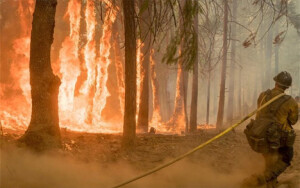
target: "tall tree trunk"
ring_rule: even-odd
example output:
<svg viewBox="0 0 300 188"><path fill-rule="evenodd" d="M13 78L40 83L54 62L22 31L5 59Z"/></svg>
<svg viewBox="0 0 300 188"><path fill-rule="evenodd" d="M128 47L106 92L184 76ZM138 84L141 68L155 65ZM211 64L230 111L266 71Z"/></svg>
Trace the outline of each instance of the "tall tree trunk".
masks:
<svg viewBox="0 0 300 188"><path fill-rule="evenodd" d="M198 98L198 64L199 62L198 53L197 51L197 55L195 59L193 70L193 74L192 93L191 105L190 118L190 132L195 132L197 129L197 116ZM197 36L197 47L198 45L198 15L195 15L194 25L196 34Z"/></svg>
<svg viewBox="0 0 300 188"><path fill-rule="evenodd" d="M136 28L135 17L134 0L123 0L124 23L125 33L125 98L124 115L123 132L123 136L122 145L125 147L129 147L133 145L135 140L136 132L136 75L137 71L136 70Z"/></svg>
<svg viewBox="0 0 300 188"><path fill-rule="evenodd" d="M277 75L279 72L279 50L280 44L275 44L275 74L273 75ZM276 25L275 28L275 33L278 34L278 25Z"/></svg>
<svg viewBox="0 0 300 188"><path fill-rule="evenodd" d="M239 72L238 87L239 87L238 92L238 105L239 109L238 107L239 111L238 109L239 113L239 117L240 116L244 115L242 113L242 69L240 66Z"/></svg>
<svg viewBox="0 0 300 188"><path fill-rule="evenodd" d="M153 105L153 111L151 121L153 123L160 123L162 120L162 113L161 109L165 109L165 111L166 111L170 110L167 107L166 102L167 102L169 98L167 94L167 89L163 90L163 92L161 92L160 88L166 88L167 86L167 82L168 78L162 76L167 76L168 74L167 70L162 67L162 64L158 64L160 57L158 54L160 52L151 52L152 58L150 70L152 91L153 95L152 97ZM163 70L165 74L164 75L158 74L158 70L162 71ZM162 101L161 97L164 97L164 103L160 102ZM161 79L160 81L157 79Z"/></svg>
<svg viewBox="0 0 300 188"><path fill-rule="evenodd" d="M278 43L275 47L275 74L276 76L279 72L279 45Z"/></svg>
<svg viewBox="0 0 300 188"><path fill-rule="evenodd" d="M180 87L179 85L181 91L182 99L182 104L183 106L181 107L182 109L185 126L185 130L187 133L188 129L188 123L187 106L187 100L188 82L188 72L186 71L184 66L181 66L181 77L182 81ZM182 8L183 8L184 10L187 5L185 0L181 0L180 3ZM183 49L185 45L184 46L185 41L181 41L181 45L180 47L182 52L185 50ZM181 20L180 26L181 28L181 30L183 30L184 24L183 22L187 20ZM178 63L182 65L183 63L182 64L182 59L179 59L180 62ZM180 106L178 106L179 107L180 109Z"/></svg>
<svg viewBox="0 0 300 188"><path fill-rule="evenodd" d="M265 73L264 69L264 65L263 67L264 63L264 42L262 41L261 40L259 48L260 52L259 51L261 61L260 62L260 66L259 64L260 70L260 74L261 86L260 88L262 92L265 88L264 87L264 71Z"/></svg>
<svg viewBox="0 0 300 188"><path fill-rule="evenodd" d="M59 125L58 108L58 94L60 82L59 78L53 74L51 66L50 56L51 46L53 42L53 37L55 22L55 16L57 1L55 0L36 0L35 10L33 16L30 50L30 78L32 102L32 111L31 120L28 128L24 135L19 140L19 141L36 150L41 151L46 149L57 148L61 147L61 141Z"/></svg>
<svg viewBox="0 0 300 188"><path fill-rule="evenodd" d="M270 88L271 86L272 75L271 71L272 63L272 46L273 42L272 37L273 39L273 32L271 28L268 32L266 40L265 51L265 88Z"/></svg>
<svg viewBox="0 0 300 188"><path fill-rule="evenodd" d="M231 42L231 58L230 73L230 77L228 103L227 117L227 121L228 123L232 123L233 122L234 104L234 94L235 89L234 85L235 77L235 66L236 48L236 43L235 39L236 35L236 24L234 23L232 23L231 38L233 39ZM232 16L232 20L235 21L237 17L236 18L237 12L237 0L233 0Z"/></svg>
<svg viewBox="0 0 300 188"><path fill-rule="evenodd" d="M183 106L184 104L183 108L184 112L185 124L185 130L187 134L188 130L188 121L187 106L188 86L188 77L189 79L188 73L187 71L183 69L182 72L183 70L183 87L182 85L183 89Z"/></svg>
<svg viewBox="0 0 300 188"><path fill-rule="evenodd" d="M224 19L223 38L223 54L222 61L221 78L219 102L218 113L217 117L217 121L216 126L218 130L222 129L223 123L224 110L225 94L226 75L227 57L227 40L228 22L228 0L224 0Z"/></svg>
<svg viewBox="0 0 300 188"><path fill-rule="evenodd" d="M206 117L206 124L209 125L210 109L210 96L211 90L210 92L211 88L211 63L209 60L208 64L209 62L208 76L207 91L207 102Z"/></svg>
<svg viewBox="0 0 300 188"><path fill-rule="evenodd" d="M120 23L118 23L120 19L117 19L114 23L112 28L113 30L113 35L112 39L113 43L114 59L117 75L118 84L119 92L119 101L121 110L121 114L124 115L124 100L125 96L124 75L124 54L122 50L121 52L120 41L120 33L118 25Z"/></svg>
<svg viewBox="0 0 300 188"><path fill-rule="evenodd" d="M185 93L184 95L185 90L184 87L185 78L183 65L180 62L178 65L177 75L176 88L175 100L174 111L172 116L168 123L172 126L173 126L172 129L177 130L184 130L186 127L185 106L184 97Z"/></svg>
<svg viewBox="0 0 300 188"><path fill-rule="evenodd" d="M188 73L185 69L182 58L178 59L177 68L178 66L177 75L176 88L175 101L174 110L173 114L171 118L168 122L168 124L173 125L172 129L177 131L179 130L183 131L183 130L187 131L188 127L187 108L186 109L187 103L187 93L188 77ZM182 0L179 1L181 9L184 9L186 5L186 1ZM180 51L183 52L184 50L184 42L186 41L181 40L180 43ZM181 18L180 23L180 30L183 30L184 24L184 20L185 19ZM179 11L181 11L180 9L179 7Z"/></svg>
<svg viewBox="0 0 300 188"><path fill-rule="evenodd" d="M150 61L151 39L151 34L149 26L151 25L150 21L152 20L150 19L151 13L151 6L147 6L149 7L140 15L141 17L140 24L141 40L144 44L141 49L141 54L142 52L143 57L141 61L141 72L143 76L142 75L141 86L141 90L139 107L138 118L138 129L142 131L143 132L148 132L149 120L149 93L150 81L149 77L150 73ZM144 4L146 0L141 0L139 2L141 8Z"/></svg>

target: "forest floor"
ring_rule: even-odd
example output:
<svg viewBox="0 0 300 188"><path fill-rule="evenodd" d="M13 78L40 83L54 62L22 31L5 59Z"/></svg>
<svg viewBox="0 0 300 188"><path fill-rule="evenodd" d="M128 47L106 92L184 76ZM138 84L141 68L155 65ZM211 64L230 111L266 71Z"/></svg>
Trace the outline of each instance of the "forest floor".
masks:
<svg viewBox="0 0 300 188"><path fill-rule="evenodd" d="M136 144L133 150L127 151L122 150L121 145L121 134L107 134L74 132L66 130L62 130L63 150L52 152L45 154L35 154L20 148L14 147L12 143L24 133L20 131L4 130L1 140L1 178L0 187L6 188L11 187L17 188L18 187L78 187L82 188L86 187L90 188L94 187L107 188L122 182L155 167L184 153L204 142L217 134L216 130L211 129L209 130L203 130L194 135L172 135L150 134L138 134ZM147 177L123 187L141 187L146 188L155 187L159 188L178 187L228 188L240 187L242 180L254 173L258 173L263 170L264 162L262 156L252 151L248 145L242 130L237 130L228 134L187 158L175 164ZM297 136L294 159L291 166L279 177L280 188L300 188L300 136ZM300 130L296 132L300 135Z"/></svg>

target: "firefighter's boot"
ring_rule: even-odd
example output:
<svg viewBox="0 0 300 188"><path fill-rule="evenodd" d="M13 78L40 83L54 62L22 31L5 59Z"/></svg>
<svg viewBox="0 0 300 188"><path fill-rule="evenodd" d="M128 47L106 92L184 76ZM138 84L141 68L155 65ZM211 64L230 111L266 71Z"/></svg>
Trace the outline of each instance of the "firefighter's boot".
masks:
<svg viewBox="0 0 300 188"><path fill-rule="evenodd" d="M275 180L275 183L277 178L282 172L284 172L289 165L286 163L280 160L273 165L273 166L266 170L264 174L266 182L270 182Z"/></svg>

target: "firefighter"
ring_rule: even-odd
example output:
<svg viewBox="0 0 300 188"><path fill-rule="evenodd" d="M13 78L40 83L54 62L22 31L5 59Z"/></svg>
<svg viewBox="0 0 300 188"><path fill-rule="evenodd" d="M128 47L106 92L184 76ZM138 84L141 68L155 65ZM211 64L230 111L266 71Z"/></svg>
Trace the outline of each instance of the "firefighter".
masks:
<svg viewBox="0 0 300 188"><path fill-rule="evenodd" d="M277 183L277 178L287 167L291 165L291 161L293 157L293 146L295 139L295 133L293 129L292 125L296 124L298 120L298 105L296 101L290 96L285 97L289 97L279 105L275 103L275 107L271 105L267 107L263 110L257 113L256 119L261 118L267 117L267 112L269 112L273 109L267 109L270 108L277 108L271 116L274 116L280 127L277 132L272 135L271 136L273 140L278 140L277 144L270 144L269 147L268 152L264 153L263 156L265 160L265 172L261 175L254 175L244 180L243 185L246 187L257 186L265 184L267 185L267 188L275 188ZM259 107L265 103L272 98L282 93L291 86L292 82L292 77L288 72L284 71L273 78L275 82L275 88L261 93L257 101Z"/></svg>

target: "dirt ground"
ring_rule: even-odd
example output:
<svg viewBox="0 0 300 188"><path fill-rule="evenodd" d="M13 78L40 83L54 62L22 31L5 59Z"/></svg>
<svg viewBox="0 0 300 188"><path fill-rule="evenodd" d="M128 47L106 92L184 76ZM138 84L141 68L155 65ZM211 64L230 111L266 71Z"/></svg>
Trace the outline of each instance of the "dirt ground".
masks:
<svg viewBox="0 0 300 188"><path fill-rule="evenodd" d="M62 130L63 150L44 154L35 154L20 148L13 147L13 142L24 132L18 131L4 130L1 140L1 187L5 188L12 187L97 187L108 188L140 174L182 154L197 146L217 134L216 130L203 130L194 135L171 135L149 134L138 134L135 149L128 151L121 150L121 134L80 133L64 130ZM251 174L262 172L264 163L263 159L259 154L252 152L241 129L228 134L187 158L150 176L123 187L173 187L178 187L229 188L239 187L242 180ZM300 138L298 135L295 146L295 153L293 163L279 179L280 187L296 188L300 187L300 149ZM296 134L300 135L300 131L298 129Z"/></svg>

